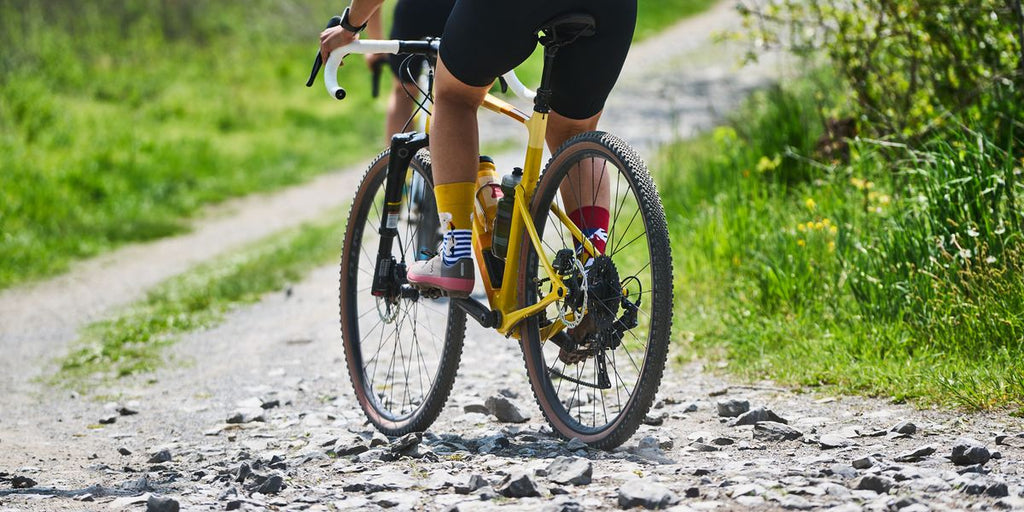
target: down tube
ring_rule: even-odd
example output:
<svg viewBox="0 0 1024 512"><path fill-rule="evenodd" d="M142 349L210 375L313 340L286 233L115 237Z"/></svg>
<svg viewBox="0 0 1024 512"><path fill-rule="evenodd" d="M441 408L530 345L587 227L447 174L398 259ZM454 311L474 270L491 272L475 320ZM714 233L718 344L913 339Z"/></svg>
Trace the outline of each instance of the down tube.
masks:
<svg viewBox="0 0 1024 512"><path fill-rule="evenodd" d="M535 113L526 123L529 133L529 141L524 166L524 174L520 186L524 193L521 198L528 207L534 193L540 172L548 114ZM523 222L532 222L532 219L524 219L521 215L515 214L512 220L509 237L509 245L503 279L503 283L518 283L518 276L524 238L524 229ZM517 309L519 305L518 286L512 287L505 285L499 297L498 304L498 310L504 313ZM498 331L507 336L514 325L503 324Z"/></svg>

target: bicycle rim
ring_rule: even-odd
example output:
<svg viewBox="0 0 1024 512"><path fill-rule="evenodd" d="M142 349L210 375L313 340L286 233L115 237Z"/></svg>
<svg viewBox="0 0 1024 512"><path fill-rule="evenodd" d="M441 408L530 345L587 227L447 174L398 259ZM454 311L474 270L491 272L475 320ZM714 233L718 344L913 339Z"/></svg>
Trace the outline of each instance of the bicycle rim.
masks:
<svg viewBox="0 0 1024 512"><path fill-rule="evenodd" d="M340 305L342 333L349 374L358 400L368 419L382 432L393 435L425 430L436 419L451 390L461 353L465 327L465 315L459 308L451 307L446 300L429 300L422 298L399 298L391 301L370 294L379 245L385 180L389 158L386 151L374 161L361 182L353 203L344 240L341 266ZM433 206L429 156L422 152L414 158L405 181L398 236L394 241L392 254L397 262L409 265L417 258L423 245L438 239L436 212ZM422 194L431 200L410 200L414 174L418 175Z"/></svg>
<svg viewBox="0 0 1024 512"><path fill-rule="evenodd" d="M630 438L650 408L661 379L666 358L672 315L672 279L671 256L664 214L657 192L643 162L626 143L608 134L593 132L574 137L555 153L541 177L533 201L532 212L547 258L556 261L558 252L572 251L574 268L562 278L578 285L565 299L549 306L544 312L525 321L521 328L524 357L535 396L554 431L567 438L577 437L595 447L610 449ZM594 203L604 193L608 213L607 244L604 254L588 265L569 231L551 208L552 203L563 209ZM524 305L533 304L551 288L531 243L525 243L520 285ZM557 322L579 325L550 340L542 339L542 327ZM592 173L592 187L578 177L582 172ZM599 226L578 226L583 230Z"/></svg>

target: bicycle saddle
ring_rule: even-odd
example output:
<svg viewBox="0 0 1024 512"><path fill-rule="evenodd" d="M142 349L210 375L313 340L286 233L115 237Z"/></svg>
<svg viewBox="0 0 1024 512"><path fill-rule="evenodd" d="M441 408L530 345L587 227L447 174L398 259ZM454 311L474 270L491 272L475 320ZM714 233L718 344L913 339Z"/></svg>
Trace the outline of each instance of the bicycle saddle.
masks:
<svg viewBox="0 0 1024 512"><path fill-rule="evenodd" d="M589 14L578 12L572 12L559 15L543 23L536 31L542 33L538 41L544 46L563 46L571 43L580 37L594 36L596 24L595 19Z"/></svg>

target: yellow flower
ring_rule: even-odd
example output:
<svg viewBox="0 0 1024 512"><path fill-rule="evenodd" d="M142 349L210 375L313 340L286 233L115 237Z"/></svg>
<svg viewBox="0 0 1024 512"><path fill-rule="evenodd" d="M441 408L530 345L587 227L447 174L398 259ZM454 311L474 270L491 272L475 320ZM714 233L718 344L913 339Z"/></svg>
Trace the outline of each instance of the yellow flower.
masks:
<svg viewBox="0 0 1024 512"><path fill-rule="evenodd" d="M821 222L826 226L830 226L831 224L830 220L828 218L824 218Z"/></svg>
<svg viewBox="0 0 1024 512"><path fill-rule="evenodd" d="M804 203L806 207L810 210L812 210L816 209L816 203L813 199L809 197L805 199Z"/></svg>
<svg viewBox="0 0 1024 512"><path fill-rule="evenodd" d="M820 221L814 224L814 229L817 230L822 230L824 227L824 223Z"/></svg>
<svg viewBox="0 0 1024 512"><path fill-rule="evenodd" d="M802 223L801 223L797 225L797 230L800 232L804 232L806 229L805 225Z"/></svg>
<svg viewBox="0 0 1024 512"><path fill-rule="evenodd" d="M803 239L799 239L798 241L797 239L797 245L801 247L803 247L807 244L806 243Z"/></svg>
<svg viewBox="0 0 1024 512"><path fill-rule="evenodd" d="M835 242L833 241L829 241L827 245L829 252L834 252L835 250Z"/></svg>
<svg viewBox="0 0 1024 512"><path fill-rule="evenodd" d="M781 163L781 159L778 155L773 159L771 159L766 156L762 156L756 166L757 171L762 173L773 170L778 167Z"/></svg>
<svg viewBox="0 0 1024 512"><path fill-rule="evenodd" d="M837 234L838 230L838 229L835 225L829 227L829 232L833 235Z"/></svg>

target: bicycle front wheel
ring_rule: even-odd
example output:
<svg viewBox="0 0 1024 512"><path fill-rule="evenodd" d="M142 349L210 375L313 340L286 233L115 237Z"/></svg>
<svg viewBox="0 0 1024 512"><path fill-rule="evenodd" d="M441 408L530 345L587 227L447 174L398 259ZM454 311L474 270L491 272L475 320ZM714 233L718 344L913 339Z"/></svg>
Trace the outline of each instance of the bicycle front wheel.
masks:
<svg viewBox="0 0 1024 512"><path fill-rule="evenodd" d="M577 438L597 448L610 449L620 445L634 433L653 403L666 361L672 317L672 262L665 217L658 193L644 163L625 142L607 133L589 132L570 139L552 157L540 179L530 209L548 260L553 261L569 291L566 297L548 306L545 311L524 321L520 330L525 362L534 394L552 429L565 438ZM526 307L551 292L549 278L532 243L524 241L520 276L521 304ZM566 224L572 222L593 240L605 242L604 252L593 255L587 253ZM572 214L588 206L599 206L606 214L587 217Z"/></svg>
<svg viewBox="0 0 1024 512"><path fill-rule="evenodd" d="M343 245L340 284L340 310L342 335L349 374L359 403L367 417L382 433L394 436L427 429L438 416L451 390L461 355L465 330L465 313L445 300L429 300L414 293L403 293L393 297L378 297L371 294L380 241L379 231L383 222L385 186L390 153L384 151L370 166L359 186L352 204ZM430 245L432 250L439 239L429 157L424 150L415 156L406 172L402 195L402 210L398 219L389 219L399 227L391 252L397 264L407 266L420 257L421 245Z"/></svg>

